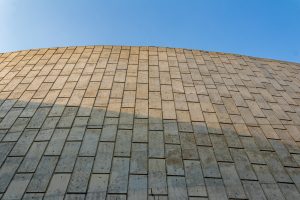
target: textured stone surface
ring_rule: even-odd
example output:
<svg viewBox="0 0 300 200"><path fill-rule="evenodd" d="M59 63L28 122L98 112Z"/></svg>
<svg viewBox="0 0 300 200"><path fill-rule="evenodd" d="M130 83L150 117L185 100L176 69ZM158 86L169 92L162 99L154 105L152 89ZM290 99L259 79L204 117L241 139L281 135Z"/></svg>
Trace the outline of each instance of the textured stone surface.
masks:
<svg viewBox="0 0 300 200"><path fill-rule="evenodd" d="M0 199L154 199L300 199L300 64L228 54L183 49L148 47L110 46L73 47L29 50L0 54Z"/></svg>

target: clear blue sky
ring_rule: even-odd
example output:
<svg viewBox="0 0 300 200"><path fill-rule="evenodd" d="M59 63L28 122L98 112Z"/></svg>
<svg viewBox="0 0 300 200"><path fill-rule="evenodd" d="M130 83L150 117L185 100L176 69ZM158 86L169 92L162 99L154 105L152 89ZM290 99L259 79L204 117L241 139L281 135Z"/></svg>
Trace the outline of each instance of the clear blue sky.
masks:
<svg viewBox="0 0 300 200"><path fill-rule="evenodd" d="M214 51L228 52L291 61L300 62L300 0L179 0L58 0L0 0L0 52L10 51L33 48L79 45L144 45L191 48Z"/></svg>

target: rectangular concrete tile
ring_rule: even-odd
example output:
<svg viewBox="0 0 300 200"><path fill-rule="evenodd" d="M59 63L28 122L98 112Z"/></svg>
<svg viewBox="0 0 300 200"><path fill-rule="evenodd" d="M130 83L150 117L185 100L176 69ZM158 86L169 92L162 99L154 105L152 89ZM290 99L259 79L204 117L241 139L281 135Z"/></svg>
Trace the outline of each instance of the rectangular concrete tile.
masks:
<svg viewBox="0 0 300 200"><path fill-rule="evenodd" d="M221 176L220 174L218 165L212 147L198 146L198 151L201 162L202 170L203 168L203 173L204 177L211 177L220 178Z"/></svg>
<svg viewBox="0 0 300 200"><path fill-rule="evenodd" d="M135 114L135 118L148 118L148 100L136 99Z"/></svg>
<svg viewBox="0 0 300 200"><path fill-rule="evenodd" d="M149 109L149 130L163 130L163 125L162 114L162 110L160 109Z"/></svg>
<svg viewBox="0 0 300 200"><path fill-rule="evenodd" d="M252 180L257 180L256 176L254 172L246 154L244 150L242 149L236 149L232 148L231 147L230 152L233 158L234 164L235 162L236 169L241 179Z"/></svg>
<svg viewBox="0 0 300 200"><path fill-rule="evenodd" d="M0 128L3 129L7 129L11 128L11 127L14 123L21 113L23 109L19 108L12 108L6 115L2 120L0 124Z"/></svg>
<svg viewBox="0 0 300 200"><path fill-rule="evenodd" d="M135 142L148 142L148 120L146 119L135 119L134 122L133 133L133 137L132 141Z"/></svg>
<svg viewBox="0 0 300 200"><path fill-rule="evenodd" d="M249 127L250 132L258 146L260 150L267 150L272 151L273 149L272 147L265 136L264 135L260 128L258 127Z"/></svg>
<svg viewBox="0 0 300 200"><path fill-rule="evenodd" d="M14 178L7 189L7 190L4 194L2 199L4 200L17 199L21 199L31 178L32 174L16 174Z"/></svg>
<svg viewBox="0 0 300 200"><path fill-rule="evenodd" d="M192 123L193 127L195 140L197 145L211 146L211 142L208 134L208 130L205 123L203 122L194 122Z"/></svg>
<svg viewBox="0 0 300 200"><path fill-rule="evenodd" d="M31 119L27 127L28 128L41 128L42 125L48 114L50 110L50 108L39 108L35 113L33 117Z"/></svg>
<svg viewBox="0 0 300 200"><path fill-rule="evenodd" d="M58 157L54 156L43 156L41 160L27 188L27 192L45 192L51 178L57 162L58 161Z"/></svg>
<svg viewBox="0 0 300 200"><path fill-rule="evenodd" d="M10 153L10 156L25 156L25 155L30 147L34 139L37 134L37 132L39 131L35 130L26 129L23 133L14 147Z"/></svg>
<svg viewBox="0 0 300 200"><path fill-rule="evenodd" d="M55 170L55 172L70 172L70 174L73 170L76 160L80 146L81 145L80 142L66 142L59 160Z"/></svg>
<svg viewBox="0 0 300 200"><path fill-rule="evenodd" d="M260 185L257 181L250 181L247 180L243 181L243 183L244 189L246 194L249 199L266 200L266 198L262 189Z"/></svg>
<svg viewBox="0 0 300 200"><path fill-rule="evenodd" d="M13 148L14 144L13 142L1 142L0 145L0 166L2 166L2 164L11 150Z"/></svg>
<svg viewBox="0 0 300 200"><path fill-rule="evenodd" d="M191 116L191 120L194 121L204 121L204 119L200 105L200 103L193 103L189 102L188 104L189 110Z"/></svg>
<svg viewBox="0 0 300 200"><path fill-rule="evenodd" d="M83 141L81 145L81 147L79 152L79 156L95 156L97 150L99 138L100 136L101 129L86 129Z"/></svg>
<svg viewBox="0 0 300 200"><path fill-rule="evenodd" d="M214 109L212 104L208 96L202 95L198 95L199 101L203 112L214 112Z"/></svg>
<svg viewBox="0 0 300 200"><path fill-rule="evenodd" d="M261 184L262 187L267 198L267 199L278 200L283 200L285 199L277 184L269 183L268 183Z"/></svg>
<svg viewBox="0 0 300 200"><path fill-rule="evenodd" d="M210 137L213 147L217 161L224 161L231 162L232 160L231 156L229 152L228 146L223 135L219 135L211 134Z"/></svg>
<svg viewBox="0 0 300 200"><path fill-rule="evenodd" d="M177 121L175 120L165 120L163 121L164 127L164 135L165 143L178 144L180 144L179 134L178 132Z"/></svg>
<svg viewBox="0 0 300 200"><path fill-rule="evenodd" d="M236 171L235 167L233 163L221 163L220 161L219 165L221 173L224 183L227 193L228 197L230 198L245 199L246 197L244 190L239 177Z"/></svg>
<svg viewBox="0 0 300 200"><path fill-rule="evenodd" d="M101 128L103 124L105 114L106 110L106 108L100 107L93 107L90 118L89 117L88 125L92 127Z"/></svg>
<svg viewBox="0 0 300 200"><path fill-rule="evenodd" d="M133 200L147 200L148 193L147 182L147 176L145 175L130 175L129 177L128 194L128 199Z"/></svg>
<svg viewBox="0 0 300 200"><path fill-rule="evenodd" d="M166 147L166 158L167 174L170 175L184 175L183 163L181 154L181 150L180 145L178 145L166 144L165 149Z"/></svg>
<svg viewBox="0 0 300 200"><path fill-rule="evenodd" d="M68 193L85 193L87 189L91 171L92 169L94 159L91 157L78 157L72 175L68 188Z"/></svg>
<svg viewBox="0 0 300 200"><path fill-rule="evenodd" d="M300 194L297 189L295 185L294 184L280 183L278 184L284 196L287 200L293 200L298 199L300 198Z"/></svg>
<svg viewBox="0 0 300 200"><path fill-rule="evenodd" d="M72 127L69 134L68 135L68 136L67 140L70 141L79 141L83 140L84 135L86 128L85 126L81 127Z"/></svg>
<svg viewBox="0 0 300 200"><path fill-rule="evenodd" d="M129 158L116 158L116 156L113 160L113 161L110 178L108 189L108 192L111 193L127 193L128 180L129 166Z"/></svg>
<svg viewBox="0 0 300 200"><path fill-rule="evenodd" d="M176 115L174 103L173 101L162 101L163 118L164 119L176 119Z"/></svg>
<svg viewBox="0 0 300 200"><path fill-rule="evenodd" d="M168 194L167 190L166 169L165 160L163 159L149 159L149 163L148 182L148 186L149 190L148 193L151 194L155 195L162 194Z"/></svg>
<svg viewBox="0 0 300 200"><path fill-rule="evenodd" d="M298 189L299 191L300 185L300 172L299 168L286 168L287 171L293 181Z"/></svg>
<svg viewBox="0 0 300 200"><path fill-rule="evenodd" d="M161 131L150 131L148 132L149 136L149 157L154 158L164 158L165 154L164 149L164 145L163 132Z"/></svg>
<svg viewBox="0 0 300 200"><path fill-rule="evenodd" d="M192 159L196 160L199 159L199 158L196 145L195 138L194 139L194 134L190 133L184 133L180 132L180 140L181 144L182 154L183 159Z"/></svg>
<svg viewBox="0 0 300 200"><path fill-rule="evenodd" d="M271 152L264 152L264 158L270 170L276 181L281 182L290 182L292 181L289 176L284 167L275 153Z"/></svg>
<svg viewBox="0 0 300 200"><path fill-rule="evenodd" d="M148 168L148 157L147 144L145 143L132 143L131 157L130 164L130 173L133 174L147 174Z"/></svg>
<svg viewBox="0 0 300 200"><path fill-rule="evenodd" d="M46 142L33 142L32 146L31 147L25 157L21 165L18 170L18 172L34 172L41 158L48 143Z"/></svg>
<svg viewBox="0 0 300 200"><path fill-rule="evenodd" d="M243 148L243 147L239 138L239 135L237 134L235 129L233 125L229 124L221 124L222 131L225 136L228 147L237 148Z"/></svg>
<svg viewBox="0 0 300 200"><path fill-rule="evenodd" d="M101 133L100 140L101 141L115 141L117 132L117 125L113 124L106 124L108 125L104 125Z"/></svg>
<svg viewBox="0 0 300 200"><path fill-rule="evenodd" d="M294 167L298 167L298 165L294 159L291 155L288 150L281 141L277 140L269 140L273 148L276 152L281 162L284 166Z"/></svg>
<svg viewBox="0 0 300 200"><path fill-rule="evenodd" d="M94 164L93 171L95 173L108 173L110 172L112 160L114 147L114 143L108 142L100 142L98 148Z"/></svg>
<svg viewBox="0 0 300 200"><path fill-rule="evenodd" d="M107 191L107 188L109 176L108 174L92 174L90 180L88 191L87 193L86 200L95 200L93 199L105 200Z"/></svg>
<svg viewBox="0 0 300 200"><path fill-rule="evenodd" d="M261 164L265 164L265 161L262 155L262 153L259 149L254 139L255 138L249 137L242 137L240 138L243 145L246 153L251 163Z"/></svg>
<svg viewBox="0 0 300 200"><path fill-rule="evenodd" d="M70 179L70 174L54 174L47 190L44 197L45 200L52 200L56 199L59 200L63 200L65 195L66 190Z"/></svg>
<svg viewBox="0 0 300 200"><path fill-rule="evenodd" d="M72 124L76 115L78 108L79 107L66 107L63 113L57 126L57 127L62 128L68 128L72 127Z"/></svg>
<svg viewBox="0 0 300 200"><path fill-rule="evenodd" d="M22 158L20 157L8 157L3 164L0 169L0 192L3 193L4 193L6 189L14 175L22 160Z"/></svg>
<svg viewBox="0 0 300 200"><path fill-rule="evenodd" d="M205 178L205 182L208 193L208 196L210 200L226 200L228 199L224 185L222 179L209 178Z"/></svg>
<svg viewBox="0 0 300 200"><path fill-rule="evenodd" d="M203 175L201 166L200 161L185 160L184 162L185 170L185 175L188 193L189 196L207 196L207 192L206 189Z"/></svg>
<svg viewBox="0 0 300 200"><path fill-rule="evenodd" d="M115 149L114 155L117 156L128 156L126 157L130 156L131 150L132 130L119 130L117 134L116 144Z"/></svg>
<svg viewBox="0 0 300 200"><path fill-rule="evenodd" d="M56 129L49 143L45 152L45 155L60 155L67 137L69 132L69 129Z"/></svg>
<svg viewBox="0 0 300 200"><path fill-rule="evenodd" d="M119 129L131 129L131 130L133 129L134 115L134 108L121 108L120 118L119 123Z"/></svg>
<svg viewBox="0 0 300 200"><path fill-rule="evenodd" d="M185 179L184 177L174 176L169 176L167 177L168 181L168 191L169 199L171 200L176 199L177 200L184 199L188 199L186 184Z"/></svg>

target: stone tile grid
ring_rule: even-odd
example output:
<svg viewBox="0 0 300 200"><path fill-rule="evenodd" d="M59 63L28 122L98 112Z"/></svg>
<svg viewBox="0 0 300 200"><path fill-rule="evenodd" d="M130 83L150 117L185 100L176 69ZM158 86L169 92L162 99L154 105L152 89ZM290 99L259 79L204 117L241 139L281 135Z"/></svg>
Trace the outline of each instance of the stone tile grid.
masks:
<svg viewBox="0 0 300 200"><path fill-rule="evenodd" d="M111 46L87 46L30 50L0 54L0 198L5 199L37 198L54 199L71 199L75 198L98 199L188 199L249 199L300 198L300 153L299 64L229 54L183 49L148 47Z"/></svg>

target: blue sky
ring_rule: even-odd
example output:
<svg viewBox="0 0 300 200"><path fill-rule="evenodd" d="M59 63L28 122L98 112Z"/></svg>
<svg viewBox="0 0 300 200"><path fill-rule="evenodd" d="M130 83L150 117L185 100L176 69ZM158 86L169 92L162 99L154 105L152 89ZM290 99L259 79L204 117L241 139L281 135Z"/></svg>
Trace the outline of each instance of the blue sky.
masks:
<svg viewBox="0 0 300 200"><path fill-rule="evenodd" d="M0 0L0 52L10 51L33 48L65 46L74 45L144 45L191 48L205 50L226 52L291 61L300 62L300 0L186 0L79 0Z"/></svg>

